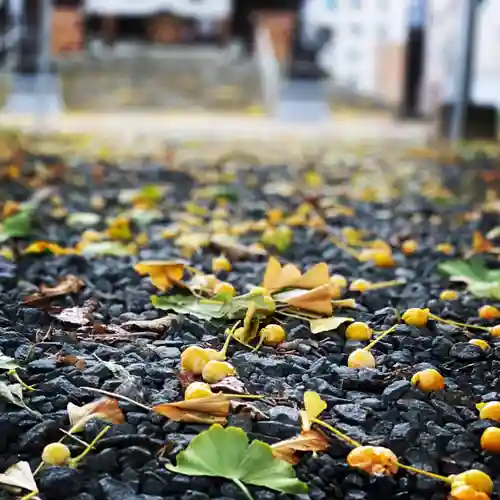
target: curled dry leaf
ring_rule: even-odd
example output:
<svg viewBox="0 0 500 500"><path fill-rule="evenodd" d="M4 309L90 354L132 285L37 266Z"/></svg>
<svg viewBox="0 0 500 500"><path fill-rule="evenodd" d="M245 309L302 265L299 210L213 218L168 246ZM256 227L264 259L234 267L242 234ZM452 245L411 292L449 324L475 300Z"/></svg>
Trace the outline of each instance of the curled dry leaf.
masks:
<svg viewBox="0 0 500 500"><path fill-rule="evenodd" d="M170 419L175 421L193 423L206 423L211 424L215 423L226 424L230 409L230 400L224 394L217 394L209 397L169 403L165 403L152 407L153 411Z"/></svg>
<svg viewBox="0 0 500 500"><path fill-rule="evenodd" d="M330 445L325 435L318 431L314 430L306 430L308 431L303 431L296 437L275 443L271 446L273 455L277 458L285 461L293 465L299 464L299 458L296 454L297 451L306 451L313 452L326 451Z"/></svg>
<svg viewBox="0 0 500 500"><path fill-rule="evenodd" d="M235 414L241 413L245 413L250 415L252 419L259 421L269 420L269 417L254 404L244 401L231 401L231 408Z"/></svg>
<svg viewBox="0 0 500 500"><path fill-rule="evenodd" d="M240 259L249 258L253 256L263 256L267 255L267 251L264 249L254 245L252 246L243 245L232 237L219 235L211 237L211 245L219 251L224 253L232 262Z"/></svg>
<svg viewBox="0 0 500 500"><path fill-rule="evenodd" d="M71 248L62 248L59 244L45 241L36 241L28 246L23 252L28 254L32 253L36 254L45 252L49 252L57 256L61 255L65 255L75 253L75 250Z"/></svg>
<svg viewBox="0 0 500 500"><path fill-rule="evenodd" d="M25 461L21 461L8 468L4 473L0 473L0 485L8 486L25 490L32 492L37 492L38 488L31 470L29 463Z"/></svg>
<svg viewBox="0 0 500 500"><path fill-rule="evenodd" d="M68 275L62 279L56 287L46 287L42 285L39 292L26 297L24 300L25 304L35 306L42 304L55 298L78 292L84 285L84 281L73 275Z"/></svg>
<svg viewBox="0 0 500 500"><path fill-rule="evenodd" d="M104 397L80 407L69 402L67 408L68 415L72 428L72 432L78 432L82 430L86 422L93 418L101 419L109 422L113 424L120 424L124 423L125 419L124 415L116 400L108 397Z"/></svg>
<svg viewBox="0 0 500 500"><path fill-rule="evenodd" d="M163 291L165 291L180 281L184 273L184 269L185 263L180 261L143 261L134 266L135 271L142 275L149 275L154 286Z"/></svg>
<svg viewBox="0 0 500 500"><path fill-rule="evenodd" d="M81 307L73 307L64 309L57 313L50 313L51 316L57 319L62 322L80 326L84 326L89 324L93 321L92 314L97 308L97 303L94 299L90 299Z"/></svg>
<svg viewBox="0 0 500 500"><path fill-rule="evenodd" d="M160 333L168 329L177 318L177 315L168 315L163 317L151 320L132 320L126 322L121 325L123 328L127 328L150 331L158 332Z"/></svg>
<svg viewBox="0 0 500 500"><path fill-rule="evenodd" d="M211 384L211 390L216 391L228 392L238 394L247 394L248 392L245 387L242 381L235 377L227 377L218 382L214 384Z"/></svg>
<svg viewBox="0 0 500 500"><path fill-rule="evenodd" d="M333 331L339 328L343 324L347 322L352 322L354 318L344 317L336 317L332 316L327 318L312 319L309 321L310 325L311 333L315 334L324 332Z"/></svg>
<svg viewBox="0 0 500 500"><path fill-rule="evenodd" d="M56 358L56 362L63 364L73 366L78 369L78 370L83 371L85 367L85 361L83 357L72 355L63 355L59 354Z"/></svg>
<svg viewBox="0 0 500 500"><path fill-rule="evenodd" d="M278 301L282 302L290 306L320 314L331 316L333 312L332 299L332 290L329 284L325 284L311 290L300 290L296 289L280 293L274 297Z"/></svg>

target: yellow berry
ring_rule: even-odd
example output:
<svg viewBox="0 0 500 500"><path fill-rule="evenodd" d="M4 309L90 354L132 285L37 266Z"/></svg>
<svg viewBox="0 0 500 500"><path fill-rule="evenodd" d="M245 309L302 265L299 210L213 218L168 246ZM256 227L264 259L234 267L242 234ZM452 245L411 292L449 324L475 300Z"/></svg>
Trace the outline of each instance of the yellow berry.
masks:
<svg viewBox="0 0 500 500"><path fill-rule="evenodd" d="M480 347L482 349L486 351L487 350L490 348L489 344L485 341L481 339L472 339L468 341L470 342L469 343Z"/></svg>
<svg viewBox="0 0 500 500"><path fill-rule="evenodd" d="M493 490L493 483L489 475L479 470L475 469L471 469L462 473L449 477L452 482L452 490L454 484L457 485L463 484L471 487L478 492L482 492L490 495Z"/></svg>
<svg viewBox="0 0 500 500"><path fill-rule="evenodd" d="M440 293L439 298L444 301L452 301L457 299L458 298L458 294L456 291L447 289L449 290L444 290Z"/></svg>
<svg viewBox="0 0 500 500"><path fill-rule="evenodd" d="M265 295L267 292L267 291L264 287L256 286L257 287L253 287L250 291L250 294L253 296Z"/></svg>
<svg viewBox="0 0 500 500"><path fill-rule="evenodd" d="M367 350L361 349L356 349L349 355L348 360L348 367L353 368L374 368L376 364L375 358L372 353Z"/></svg>
<svg viewBox="0 0 500 500"><path fill-rule="evenodd" d="M221 295L229 297L233 297L236 293L235 289L234 288L230 283L224 282L219 282L214 288L214 293L217 295Z"/></svg>
<svg viewBox="0 0 500 500"><path fill-rule="evenodd" d="M432 392L442 390L445 386L445 382L443 377L437 370L433 369L426 369L418 372L414 374L411 380L411 383L419 387L422 391L427 392Z"/></svg>
<svg viewBox="0 0 500 500"><path fill-rule="evenodd" d="M490 496L483 492L479 492L474 488L470 486L463 483L455 483L457 484L452 484L450 493L449 500L490 500Z"/></svg>
<svg viewBox="0 0 500 500"><path fill-rule="evenodd" d="M345 335L347 339L353 340L364 341L369 340L372 336L372 330L366 323L360 322L352 322L346 329Z"/></svg>
<svg viewBox="0 0 500 500"><path fill-rule="evenodd" d="M480 308L478 312L478 316L483 319L491 320L500 318L500 310L497 308L493 306L489 305L485 305Z"/></svg>
<svg viewBox="0 0 500 500"><path fill-rule="evenodd" d="M182 352L180 360L181 364L181 369L184 371L190 372L197 375L201 374L204 367L211 359L210 353L205 349L198 346L190 346Z"/></svg>
<svg viewBox="0 0 500 500"><path fill-rule="evenodd" d="M212 270L214 273L220 271L225 271L229 272L232 268L231 264L227 258L223 256L221 256L212 259Z"/></svg>
<svg viewBox="0 0 500 500"><path fill-rule="evenodd" d="M347 457L347 462L349 466L358 468L370 474L377 475L387 475L396 474L399 467L396 455L389 449L384 447L370 446L358 446L351 451Z"/></svg>
<svg viewBox="0 0 500 500"><path fill-rule="evenodd" d="M236 328L233 334L233 336L236 340L240 341L244 341L245 332L245 328L243 327L240 327Z"/></svg>
<svg viewBox="0 0 500 500"><path fill-rule="evenodd" d="M185 389L184 400L198 399L208 397L214 395L210 387L207 383L201 382L193 382Z"/></svg>
<svg viewBox="0 0 500 500"><path fill-rule="evenodd" d="M496 421L500 422L500 401L491 401L482 406L479 412L479 419L487 419Z"/></svg>
<svg viewBox="0 0 500 500"><path fill-rule="evenodd" d="M419 327L423 327L427 324L429 316L429 309L409 308L402 316L402 318L405 323L411 326Z"/></svg>
<svg viewBox="0 0 500 500"><path fill-rule="evenodd" d="M452 244L448 243L442 243L437 245L436 245L435 249L440 252L446 255L450 255L452 254L454 250L454 246Z"/></svg>
<svg viewBox="0 0 500 500"><path fill-rule="evenodd" d="M64 443L55 442L47 445L43 450L42 454L42 458L43 462L49 465L56 466L60 466L66 464L70 458L71 454L69 449Z"/></svg>
<svg viewBox="0 0 500 500"><path fill-rule="evenodd" d="M286 333L284 329L280 325L274 324L270 324L261 329L260 334L263 339L263 343L266 345L272 346L280 344L286 340Z"/></svg>
<svg viewBox="0 0 500 500"><path fill-rule="evenodd" d="M229 363L224 361L210 360L204 367L202 371L202 377L205 382L212 383L216 383L227 377L236 375L236 369Z"/></svg>
<svg viewBox="0 0 500 500"><path fill-rule="evenodd" d="M407 256L413 255L417 250L418 249L418 245L417 241L412 239L409 239L404 241L401 247L402 252Z"/></svg>
<svg viewBox="0 0 500 500"><path fill-rule="evenodd" d="M343 275L339 274L333 274L330 278L330 282L332 285L336 285L340 287L342 289L347 289L348 284L346 279Z"/></svg>
<svg viewBox="0 0 500 500"><path fill-rule="evenodd" d="M485 429L483 433L480 441L481 447L484 450L489 451L493 453L500 453L500 428L494 427L490 427Z"/></svg>
<svg viewBox="0 0 500 500"><path fill-rule="evenodd" d="M500 337L500 325L496 325L496 326L490 328L489 331L490 334L495 337Z"/></svg>
<svg viewBox="0 0 500 500"><path fill-rule="evenodd" d="M391 252L383 249L374 249L372 256L372 260L375 265L379 267L387 268L395 266L395 262Z"/></svg>
<svg viewBox="0 0 500 500"><path fill-rule="evenodd" d="M368 281L363 279L357 279L353 281L352 281L349 287L350 292L351 291L356 291L363 292L367 290L371 285L371 282Z"/></svg>

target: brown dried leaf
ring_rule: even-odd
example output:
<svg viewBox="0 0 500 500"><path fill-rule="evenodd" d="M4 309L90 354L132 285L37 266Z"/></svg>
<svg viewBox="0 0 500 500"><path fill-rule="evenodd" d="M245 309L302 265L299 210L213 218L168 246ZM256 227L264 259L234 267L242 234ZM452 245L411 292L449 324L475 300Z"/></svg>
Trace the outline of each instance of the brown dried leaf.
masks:
<svg viewBox="0 0 500 500"><path fill-rule="evenodd" d="M123 412L119 406L117 400L108 397L104 397L80 407L72 403L68 403L67 410L70 423L74 432L82 429L84 425L89 419L94 418L102 419L115 424L120 424L124 423L125 419Z"/></svg>
<svg viewBox="0 0 500 500"><path fill-rule="evenodd" d="M295 465L299 463L299 459L295 452L300 451L307 451L314 452L325 451L328 449L329 445L328 439L321 433L315 430L309 430L307 431L303 431L296 437L276 443L271 446L274 457L286 461L291 464Z"/></svg>
<svg viewBox="0 0 500 500"><path fill-rule="evenodd" d="M241 381L235 377L227 377L216 383L211 385L211 389L215 391L222 391L229 392L237 394L247 394L248 392L245 387L242 381Z"/></svg>
<svg viewBox="0 0 500 500"><path fill-rule="evenodd" d="M211 423L226 423L226 418L229 414L230 408L230 400L224 394L220 393L215 395L203 398L169 403L165 403L152 407L152 411L176 421L188 422Z"/></svg>
<svg viewBox="0 0 500 500"><path fill-rule="evenodd" d="M230 261L234 261L247 258L254 256L263 256L267 255L267 251L258 247L244 245L233 238L228 236L213 236L211 239L211 244L216 250L225 254Z"/></svg>
<svg viewBox="0 0 500 500"><path fill-rule="evenodd" d="M168 315L163 317L151 320L133 320L125 322L121 326L124 328L130 327L142 330L152 331L162 333L170 327L172 323L177 317L176 315Z"/></svg>
<svg viewBox="0 0 500 500"><path fill-rule="evenodd" d="M299 292L294 290L277 296L275 298L282 301L291 306L301 309L325 315L331 316L333 312L331 293L332 294L330 285L326 284L308 291Z"/></svg>
<svg viewBox="0 0 500 500"><path fill-rule="evenodd" d="M57 319L62 322L68 323L80 326L84 326L89 324L93 321L92 314L95 310L97 306L97 302L93 299L89 299L82 307L73 307L64 309L57 313L50 313L51 316Z"/></svg>
<svg viewBox="0 0 500 500"><path fill-rule="evenodd" d="M37 306L47 302L58 297L64 296L69 294L76 293L84 286L84 282L74 275L68 275L62 279L56 287L47 287L43 285L40 287L40 291L24 298L25 305Z"/></svg>
<svg viewBox="0 0 500 500"><path fill-rule="evenodd" d="M78 370L83 371L85 367L85 361L83 357L72 355L61 355L59 354L56 358L56 362L63 364L73 366L78 369Z"/></svg>
<svg viewBox="0 0 500 500"><path fill-rule="evenodd" d="M258 408L253 404L247 402L241 401L231 401L231 407L234 413L246 413L250 415L252 419L260 421L269 419L270 418L266 415Z"/></svg>

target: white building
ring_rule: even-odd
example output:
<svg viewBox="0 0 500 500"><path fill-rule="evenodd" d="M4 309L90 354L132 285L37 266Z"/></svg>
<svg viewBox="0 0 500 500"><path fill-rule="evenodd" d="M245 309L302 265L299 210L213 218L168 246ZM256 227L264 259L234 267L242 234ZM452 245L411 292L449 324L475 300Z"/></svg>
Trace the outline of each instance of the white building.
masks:
<svg viewBox="0 0 500 500"><path fill-rule="evenodd" d="M425 60L424 83L422 90L422 106L425 111L430 112L441 102L452 99L454 94L457 70L457 65L464 26L464 11L467 0L429 0L429 10L427 20L427 32L428 40ZM473 73L473 82L471 90L473 101L479 104L494 104L500 108L500 0L483 0L478 12L476 31L476 38Z"/></svg>
<svg viewBox="0 0 500 500"><path fill-rule="evenodd" d="M323 52L321 56L322 67L333 75L336 81L370 95L382 95L397 101L400 84L402 80L402 66L404 59L404 45L408 28L410 0L307 0L304 16L307 21L313 25L327 27L333 30L334 38L332 42Z"/></svg>

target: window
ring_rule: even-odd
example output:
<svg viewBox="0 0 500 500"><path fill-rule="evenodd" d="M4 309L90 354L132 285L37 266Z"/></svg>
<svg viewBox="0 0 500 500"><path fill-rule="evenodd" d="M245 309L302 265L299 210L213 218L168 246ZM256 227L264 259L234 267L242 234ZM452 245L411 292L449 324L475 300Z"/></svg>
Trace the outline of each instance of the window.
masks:
<svg viewBox="0 0 500 500"><path fill-rule="evenodd" d="M335 10L338 6L338 0L325 0L327 10Z"/></svg>

